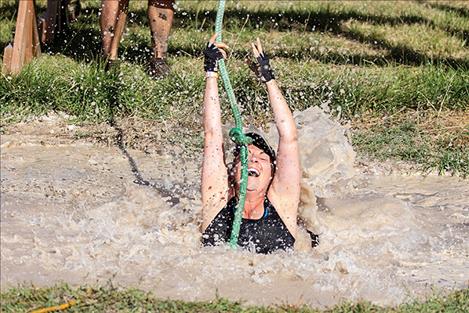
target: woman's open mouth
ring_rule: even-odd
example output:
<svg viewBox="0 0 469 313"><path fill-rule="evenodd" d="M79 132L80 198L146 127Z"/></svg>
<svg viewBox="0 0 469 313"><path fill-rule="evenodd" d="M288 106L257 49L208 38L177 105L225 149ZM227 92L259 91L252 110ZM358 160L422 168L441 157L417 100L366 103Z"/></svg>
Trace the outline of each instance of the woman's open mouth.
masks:
<svg viewBox="0 0 469 313"><path fill-rule="evenodd" d="M248 176L260 177L259 176L260 174L258 170L254 168L248 168Z"/></svg>

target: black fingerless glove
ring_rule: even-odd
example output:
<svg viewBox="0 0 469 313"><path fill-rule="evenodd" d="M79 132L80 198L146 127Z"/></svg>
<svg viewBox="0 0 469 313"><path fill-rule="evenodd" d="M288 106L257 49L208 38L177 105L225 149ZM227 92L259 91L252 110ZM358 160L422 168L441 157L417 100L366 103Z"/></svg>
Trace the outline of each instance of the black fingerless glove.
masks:
<svg viewBox="0 0 469 313"><path fill-rule="evenodd" d="M207 45L206 49L204 51L204 70L207 72L217 72L217 61L223 58L223 56L221 52L215 45L215 44L209 42Z"/></svg>
<svg viewBox="0 0 469 313"><path fill-rule="evenodd" d="M257 58L257 60L259 64L258 73L262 81L266 83L275 78L273 71L270 66L269 59L265 54L260 54Z"/></svg>

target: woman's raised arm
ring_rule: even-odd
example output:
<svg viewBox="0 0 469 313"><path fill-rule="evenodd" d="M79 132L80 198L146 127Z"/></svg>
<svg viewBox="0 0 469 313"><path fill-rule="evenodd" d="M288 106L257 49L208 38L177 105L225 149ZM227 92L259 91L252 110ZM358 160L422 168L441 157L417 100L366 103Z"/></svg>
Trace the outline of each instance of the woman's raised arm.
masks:
<svg viewBox="0 0 469 313"><path fill-rule="evenodd" d="M300 194L300 184L301 174L297 130L295 122L291 111L276 82L267 57L264 53L258 38L256 44L252 44L253 53L259 64L258 71L262 81L266 83L270 105L271 105L274 115L275 122L279 135L279 139L276 163L276 171L271 184L268 194L269 198L277 209L285 224L294 235L297 223L296 219Z"/></svg>
<svg viewBox="0 0 469 313"><path fill-rule="evenodd" d="M277 170L273 181L272 186L276 192L294 195L299 197L301 172L300 167L297 129L293 116L283 95L275 80L272 80L266 83L270 103L274 113L275 123L278 130L279 136L277 163Z"/></svg>
<svg viewBox="0 0 469 313"><path fill-rule="evenodd" d="M202 232L206 228L226 203L229 189L227 170L224 159L223 140L221 117L221 111L218 90L217 75L217 61L226 55L222 49L227 49L226 45L221 43L217 44L214 43L216 36L215 34L210 40L204 52L205 57L204 66L206 74L206 84L204 96L203 118L204 134L204 142L201 185L202 201L202 213L203 217L202 228Z"/></svg>

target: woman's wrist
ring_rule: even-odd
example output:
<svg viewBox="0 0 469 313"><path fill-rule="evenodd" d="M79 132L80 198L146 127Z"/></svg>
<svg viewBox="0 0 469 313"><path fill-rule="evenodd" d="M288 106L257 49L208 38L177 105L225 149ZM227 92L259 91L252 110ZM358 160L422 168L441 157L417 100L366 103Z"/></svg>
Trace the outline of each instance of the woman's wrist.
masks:
<svg viewBox="0 0 469 313"><path fill-rule="evenodd" d="M205 76L206 79L213 78L217 79L218 77L218 73L214 71L206 71Z"/></svg>
<svg viewBox="0 0 469 313"><path fill-rule="evenodd" d="M272 90L276 89L277 84L275 79L273 79L269 80L270 81L264 83L268 92L270 92Z"/></svg>

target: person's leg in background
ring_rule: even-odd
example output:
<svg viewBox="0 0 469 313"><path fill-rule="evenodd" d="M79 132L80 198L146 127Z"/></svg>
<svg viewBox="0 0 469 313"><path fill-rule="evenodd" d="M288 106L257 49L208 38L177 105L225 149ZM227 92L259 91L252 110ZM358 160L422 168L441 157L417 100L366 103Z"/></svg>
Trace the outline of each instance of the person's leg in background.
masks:
<svg viewBox="0 0 469 313"><path fill-rule="evenodd" d="M117 23L121 12L127 12L129 0L102 0L101 7L100 25L101 29L102 45L102 52L104 58L109 59L111 55L111 49Z"/></svg>
<svg viewBox="0 0 469 313"><path fill-rule="evenodd" d="M42 17L39 18L39 32L40 40L45 47L49 46L60 41L68 30L69 23L65 9L68 5L70 0L47 0L47 5L45 13Z"/></svg>
<svg viewBox="0 0 469 313"><path fill-rule="evenodd" d="M150 63L149 74L155 77L160 77L168 74L170 70L166 61L168 46L168 41L174 15L174 0L148 0L148 15L152 39L153 57Z"/></svg>

